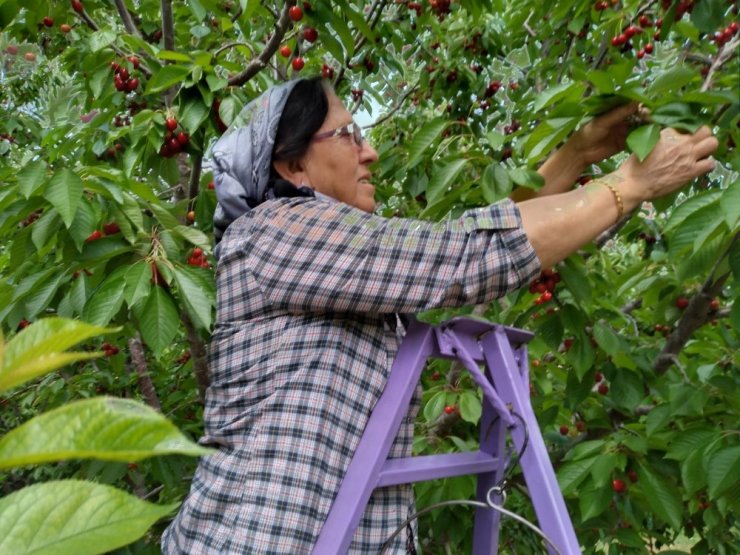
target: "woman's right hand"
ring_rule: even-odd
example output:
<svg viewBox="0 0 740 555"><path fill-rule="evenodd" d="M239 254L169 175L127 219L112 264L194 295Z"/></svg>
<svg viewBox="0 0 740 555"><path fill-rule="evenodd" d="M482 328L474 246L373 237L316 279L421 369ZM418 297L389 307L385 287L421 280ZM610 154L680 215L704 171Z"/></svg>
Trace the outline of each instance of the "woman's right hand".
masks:
<svg viewBox="0 0 740 555"><path fill-rule="evenodd" d="M634 154L620 166L616 173L625 179L619 189L630 209L636 207L640 202L654 199L671 193L697 177L711 171L716 163L709 157L718 148L718 142L708 127L704 126L693 134L683 133L671 128L662 130L660 139L646 159L641 163Z"/></svg>

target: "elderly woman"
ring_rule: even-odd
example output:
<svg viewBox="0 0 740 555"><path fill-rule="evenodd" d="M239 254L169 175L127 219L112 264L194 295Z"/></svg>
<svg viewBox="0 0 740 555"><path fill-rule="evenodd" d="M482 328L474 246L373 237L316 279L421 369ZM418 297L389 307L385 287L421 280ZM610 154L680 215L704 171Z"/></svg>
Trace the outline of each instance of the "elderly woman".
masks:
<svg viewBox="0 0 740 555"><path fill-rule="evenodd" d="M630 156L616 172L576 190L569 190L584 167L622 150L633 105L620 108L584 126L540 168L546 184L531 200L520 192L497 204L467 211L460 219L439 224L375 217L371 165L379 158L334 92L320 79L295 80L272 88L245 108L245 119L215 145L213 153L218 201L215 222L217 242L217 323L209 352L212 381L207 393L204 442L218 451L200 461L190 493L163 538L164 553L238 553L299 555L311 552L373 407L381 394L404 329L398 314L488 302L530 282L540 270L565 258L643 202L670 192L712 168L717 141L705 127L692 136L665 129L653 152L643 163ZM410 485L376 489L349 548L352 554L376 554L389 536L414 510ZM400 429L390 456L409 456L417 407L412 407ZM413 530L398 536L390 553L414 553Z"/></svg>

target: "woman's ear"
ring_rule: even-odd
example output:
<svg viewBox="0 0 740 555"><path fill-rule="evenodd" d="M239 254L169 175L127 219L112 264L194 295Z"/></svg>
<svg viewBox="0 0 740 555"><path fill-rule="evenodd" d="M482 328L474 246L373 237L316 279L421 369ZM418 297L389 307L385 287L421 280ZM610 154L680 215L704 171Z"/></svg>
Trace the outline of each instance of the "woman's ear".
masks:
<svg viewBox="0 0 740 555"><path fill-rule="evenodd" d="M311 187L311 184L302 162L295 160L282 160L278 161L274 161L273 166L276 172L284 179L292 183L296 186L306 185Z"/></svg>

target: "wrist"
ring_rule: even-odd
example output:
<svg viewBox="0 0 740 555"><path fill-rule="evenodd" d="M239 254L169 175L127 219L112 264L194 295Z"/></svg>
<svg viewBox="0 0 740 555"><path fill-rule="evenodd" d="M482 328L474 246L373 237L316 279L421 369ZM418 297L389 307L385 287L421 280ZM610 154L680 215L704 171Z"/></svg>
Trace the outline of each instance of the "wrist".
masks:
<svg viewBox="0 0 740 555"><path fill-rule="evenodd" d="M611 173L600 177L596 180L611 189L615 202L619 211L624 214L628 214L636 208L645 200L641 194L641 189L635 181L635 180L619 171Z"/></svg>

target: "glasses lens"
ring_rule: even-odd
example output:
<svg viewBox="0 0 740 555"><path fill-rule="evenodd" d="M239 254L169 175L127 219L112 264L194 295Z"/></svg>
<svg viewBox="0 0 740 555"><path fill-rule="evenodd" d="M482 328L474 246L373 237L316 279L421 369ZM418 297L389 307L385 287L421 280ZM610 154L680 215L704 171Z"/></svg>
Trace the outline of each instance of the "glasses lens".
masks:
<svg viewBox="0 0 740 555"><path fill-rule="evenodd" d="M359 125L353 122L352 127L353 125L353 136L355 143L356 141L357 146L362 146L363 138L362 131Z"/></svg>

